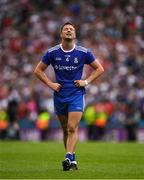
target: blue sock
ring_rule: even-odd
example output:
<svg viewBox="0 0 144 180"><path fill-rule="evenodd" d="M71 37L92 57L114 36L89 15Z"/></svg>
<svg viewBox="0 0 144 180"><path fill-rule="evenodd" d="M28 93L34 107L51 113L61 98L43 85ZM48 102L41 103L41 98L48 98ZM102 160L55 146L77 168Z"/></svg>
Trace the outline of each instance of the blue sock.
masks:
<svg viewBox="0 0 144 180"><path fill-rule="evenodd" d="M77 164L75 154L74 152L72 155L73 159L72 157L72 162L73 164Z"/></svg>
<svg viewBox="0 0 144 180"><path fill-rule="evenodd" d="M72 154L73 158L72 161L77 161L74 159L76 159L75 157L75 153Z"/></svg>
<svg viewBox="0 0 144 180"><path fill-rule="evenodd" d="M73 154L72 154L68 152L68 154L67 152L65 157L71 161L73 161Z"/></svg>

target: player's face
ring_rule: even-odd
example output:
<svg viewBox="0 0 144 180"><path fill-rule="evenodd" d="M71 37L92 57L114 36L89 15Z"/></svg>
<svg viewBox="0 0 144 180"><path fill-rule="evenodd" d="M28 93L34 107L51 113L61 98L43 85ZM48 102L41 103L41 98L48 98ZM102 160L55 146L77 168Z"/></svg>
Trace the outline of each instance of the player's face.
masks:
<svg viewBox="0 0 144 180"><path fill-rule="evenodd" d="M61 35L60 35L62 39L66 39L71 40L75 39L76 35L75 32L75 28L71 25L65 25L62 30L61 33Z"/></svg>

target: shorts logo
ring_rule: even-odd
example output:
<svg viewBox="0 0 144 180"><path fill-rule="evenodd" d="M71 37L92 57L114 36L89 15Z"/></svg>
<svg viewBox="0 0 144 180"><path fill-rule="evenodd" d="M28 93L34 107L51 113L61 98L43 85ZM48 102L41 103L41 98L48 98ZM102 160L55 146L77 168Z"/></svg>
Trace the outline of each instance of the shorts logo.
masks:
<svg viewBox="0 0 144 180"><path fill-rule="evenodd" d="M76 109L81 109L81 107L76 107Z"/></svg>

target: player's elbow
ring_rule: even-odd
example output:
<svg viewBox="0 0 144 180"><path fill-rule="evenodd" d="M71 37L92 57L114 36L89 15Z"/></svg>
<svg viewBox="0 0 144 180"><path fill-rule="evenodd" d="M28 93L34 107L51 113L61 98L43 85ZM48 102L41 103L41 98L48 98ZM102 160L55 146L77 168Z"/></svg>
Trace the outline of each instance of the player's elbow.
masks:
<svg viewBox="0 0 144 180"><path fill-rule="evenodd" d="M38 76L40 73L39 69L36 67L33 72L35 76Z"/></svg>
<svg viewBox="0 0 144 180"><path fill-rule="evenodd" d="M101 73L104 73L104 69L101 65Z"/></svg>
<svg viewBox="0 0 144 180"><path fill-rule="evenodd" d="M104 73L104 68L101 66L99 66L99 70L100 74Z"/></svg>

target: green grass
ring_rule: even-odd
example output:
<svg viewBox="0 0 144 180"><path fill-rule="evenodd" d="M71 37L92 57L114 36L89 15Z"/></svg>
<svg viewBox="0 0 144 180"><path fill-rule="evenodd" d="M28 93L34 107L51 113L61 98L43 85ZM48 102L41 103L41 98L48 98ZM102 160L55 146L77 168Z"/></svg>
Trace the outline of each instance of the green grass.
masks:
<svg viewBox="0 0 144 180"><path fill-rule="evenodd" d="M144 178L144 144L132 143L111 143L91 142L79 143L77 147L77 157L79 169L80 170L76 171L62 172L61 162L64 158L64 153L63 144L58 142L0 142L0 178L15 179L140 179Z"/></svg>

